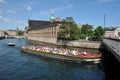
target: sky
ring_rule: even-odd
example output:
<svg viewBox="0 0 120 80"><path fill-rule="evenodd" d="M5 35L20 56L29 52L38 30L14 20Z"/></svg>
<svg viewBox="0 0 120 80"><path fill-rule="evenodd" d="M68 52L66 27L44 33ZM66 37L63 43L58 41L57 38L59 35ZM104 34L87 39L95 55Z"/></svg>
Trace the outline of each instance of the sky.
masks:
<svg viewBox="0 0 120 80"><path fill-rule="evenodd" d="M100 25L100 26L104 26L104 14L105 16L105 26L108 27L114 26L112 27L120 26L120 0L0 0L0 30L16 30L17 28L17 26L20 30L24 30L27 25L28 27L28 19L31 20L42 20L49 21L50 15L52 10L54 10L54 17L55 17L59 16L62 20L63 19L66 17L73 17L73 18L77 25L78 24L90 24L94 26L94 28L95 28Z"/></svg>

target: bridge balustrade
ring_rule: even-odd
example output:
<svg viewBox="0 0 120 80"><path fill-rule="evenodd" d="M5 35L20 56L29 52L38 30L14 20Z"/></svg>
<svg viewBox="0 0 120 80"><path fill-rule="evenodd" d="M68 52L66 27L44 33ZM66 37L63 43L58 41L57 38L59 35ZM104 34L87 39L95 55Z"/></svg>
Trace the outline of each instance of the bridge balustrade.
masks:
<svg viewBox="0 0 120 80"><path fill-rule="evenodd" d="M103 42L107 47L110 47L108 49L114 54L116 58L120 61L120 39L112 38L105 38L104 37Z"/></svg>
<svg viewBox="0 0 120 80"><path fill-rule="evenodd" d="M120 39L110 38L105 38L104 37L103 42L109 46L110 47L111 47L118 52L120 52Z"/></svg>

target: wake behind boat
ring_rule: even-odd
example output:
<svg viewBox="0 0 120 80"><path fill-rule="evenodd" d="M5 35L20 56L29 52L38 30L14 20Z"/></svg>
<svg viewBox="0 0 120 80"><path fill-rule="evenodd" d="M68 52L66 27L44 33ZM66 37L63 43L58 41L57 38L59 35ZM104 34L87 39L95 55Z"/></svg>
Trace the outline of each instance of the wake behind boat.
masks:
<svg viewBox="0 0 120 80"><path fill-rule="evenodd" d="M101 54L96 53L82 52L81 52L77 50L66 49L60 48L54 48L43 46L24 46L20 49L24 52L27 52L28 53L42 56L50 58L48 57L53 58L64 61L66 61L79 63L85 61L83 62L88 62L99 63L101 59Z"/></svg>
<svg viewBox="0 0 120 80"><path fill-rule="evenodd" d="M9 41L8 46L15 46L15 43L14 42L10 42Z"/></svg>

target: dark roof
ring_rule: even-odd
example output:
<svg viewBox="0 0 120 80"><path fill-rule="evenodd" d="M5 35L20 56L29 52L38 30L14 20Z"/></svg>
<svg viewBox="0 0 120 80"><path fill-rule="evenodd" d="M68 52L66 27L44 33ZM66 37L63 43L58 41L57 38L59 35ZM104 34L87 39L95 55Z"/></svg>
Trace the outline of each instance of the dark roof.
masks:
<svg viewBox="0 0 120 80"><path fill-rule="evenodd" d="M29 30L34 30L43 28L47 27L51 27L57 25L59 22L60 24L64 22L60 21L52 22L52 23L49 21L36 20L29 20L28 23L29 26Z"/></svg>
<svg viewBox="0 0 120 80"><path fill-rule="evenodd" d="M46 21L38 20L29 20L28 23L29 27L40 27L41 26L50 24L50 21Z"/></svg>
<svg viewBox="0 0 120 80"><path fill-rule="evenodd" d="M9 31L17 31L15 30L6 30Z"/></svg>

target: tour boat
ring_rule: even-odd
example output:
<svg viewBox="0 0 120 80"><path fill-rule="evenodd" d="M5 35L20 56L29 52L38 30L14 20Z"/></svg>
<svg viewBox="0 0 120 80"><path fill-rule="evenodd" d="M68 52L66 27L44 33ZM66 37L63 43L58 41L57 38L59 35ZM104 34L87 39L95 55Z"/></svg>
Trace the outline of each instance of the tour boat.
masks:
<svg viewBox="0 0 120 80"><path fill-rule="evenodd" d="M69 49L63 49L53 48L55 49L47 47L42 47L28 46L23 46L21 49L21 51L32 54L41 56L50 58L59 60L67 62L73 62L77 63L86 62L99 63L101 59L101 56L103 55L96 53L84 52L76 51L75 53L75 50L71 50L71 52L70 51ZM67 54L69 53L67 52L71 53L72 52L72 54ZM59 54L58 52L59 50Z"/></svg>
<svg viewBox="0 0 120 80"><path fill-rule="evenodd" d="M11 46L15 46L15 43L13 42L9 42L8 45Z"/></svg>

